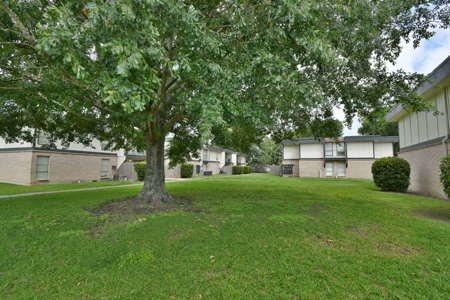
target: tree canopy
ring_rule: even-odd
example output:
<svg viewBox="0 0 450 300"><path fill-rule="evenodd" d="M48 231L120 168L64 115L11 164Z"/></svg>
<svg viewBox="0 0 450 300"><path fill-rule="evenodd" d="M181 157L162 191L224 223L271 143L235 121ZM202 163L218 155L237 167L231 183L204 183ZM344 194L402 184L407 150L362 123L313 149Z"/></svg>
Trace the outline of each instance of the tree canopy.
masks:
<svg viewBox="0 0 450 300"><path fill-rule="evenodd" d="M164 201L170 197L164 187L163 146L164 136L170 132L176 133L173 142L183 146L170 154L174 158L187 157L203 140L216 144L234 144L237 150L246 150L255 139L273 131L294 130L316 124L319 134L325 137L327 121L332 120L332 108L343 105L348 124L356 113L363 115L377 106L399 103L415 109L427 108L427 104L419 98L413 89L425 79L422 75L388 71L385 64L394 62L401 51L401 40L412 41L416 46L422 38L432 37L434 27L448 28L448 1L434 0L429 1L403 0L382 1L366 0L353 1L315 0L308 1L180 0L53 0L1 0L0 5L0 135L8 141L32 140L30 128L38 128L51 134L51 138L88 144L93 137L108 141L116 148L146 147L147 154L147 178L163 177L160 181L145 182L142 197Z"/></svg>

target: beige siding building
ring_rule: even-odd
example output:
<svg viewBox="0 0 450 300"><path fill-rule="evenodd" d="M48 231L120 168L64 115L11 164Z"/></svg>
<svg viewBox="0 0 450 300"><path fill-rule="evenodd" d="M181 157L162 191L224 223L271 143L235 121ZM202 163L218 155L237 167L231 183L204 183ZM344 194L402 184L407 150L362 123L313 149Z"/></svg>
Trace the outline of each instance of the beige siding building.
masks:
<svg viewBox="0 0 450 300"><path fill-rule="evenodd" d="M450 55L434 71L429 74L429 81L421 85L417 90L418 94L435 106L441 114L435 115L431 112L406 112L401 105L396 106L386 117L386 121L391 122L398 122L400 145L400 150L398 156L407 160L411 166L411 183L409 191L437 197L446 197L441 186L439 178L439 159L449 153L449 102L450 94L449 90L450 82Z"/></svg>
<svg viewBox="0 0 450 300"><path fill-rule="evenodd" d="M203 146L198 152L201 158L197 159L191 156L191 161L186 162L194 165L193 176L204 174L204 172L211 172L212 175L223 174L231 174L233 164L234 165L246 165L246 159L247 155L236 152L234 150ZM165 159L166 172L166 177L180 178L180 164L173 168L169 168L170 159Z"/></svg>
<svg viewBox="0 0 450 300"><path fill-rule="evenodd" d="M85 147L81 144L71 143L68 148L63 148L60 142L56 142L57 149L44 149L43 146L49 142L45 135L39 134L34 143L15 143L9 144L0 138L0 182L4 182L27 185L42 184L63 183L110 180L112 177L119 163L119 158L118 153L105 149L105 144L93 139L91 147Z"/></svg>
<svg viewBox="0 0 450 300"><path fill-rule="evenodd" d="M303 138L292 141L286 141L282 142L283 150L283 163L282 168L283 176L308 177L326 177L359 178L372 179L371 166L376 159L394 155L393 148L393 143L398 141L398 137L366 136L350 136L336 140L332 139L325 139Z"/></svg>

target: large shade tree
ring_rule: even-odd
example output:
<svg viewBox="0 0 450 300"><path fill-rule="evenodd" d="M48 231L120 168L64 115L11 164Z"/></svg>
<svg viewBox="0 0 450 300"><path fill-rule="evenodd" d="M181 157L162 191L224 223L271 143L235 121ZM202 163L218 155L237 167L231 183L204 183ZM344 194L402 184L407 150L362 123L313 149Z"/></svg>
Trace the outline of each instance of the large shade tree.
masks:
<svg viewBox="0 0 450 300"><path fill-rule="evenodd" d="M89 144L92 138L108 141L116 148L145 147L147 154L147 169L144 187L138 197L154 204L170 201L170 196L164 186L164 137L170 132L176 133L170 155L176 160L186 158L204 140L219 144L234 144L243 150L255 137L277 129L292 130L325 120L332 120L332 108L343 105L348 122L357 113L361 114L381 105L401 102L413 108L424 108L413 88L424 79L421 75L387 71L386 63L394 63L400 52L402 39L416 43L431 36L434 27L447 27L449 21L447 1L393 0L389 1L281 0L259 1L222 0L0 0L0 135L8 141L33 140L32 127L50 133L52 139Z"/></svg>

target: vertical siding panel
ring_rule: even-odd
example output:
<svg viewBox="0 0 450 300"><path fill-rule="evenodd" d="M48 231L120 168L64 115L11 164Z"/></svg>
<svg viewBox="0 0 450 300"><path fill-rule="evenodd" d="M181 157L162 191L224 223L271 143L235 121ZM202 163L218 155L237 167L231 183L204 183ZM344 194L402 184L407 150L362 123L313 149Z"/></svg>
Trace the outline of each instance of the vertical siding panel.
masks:
<svg viewBox="0 0 450 300"><path fill-rule="evenodd" d="M444 91L441 91L436 97L436 103L437 109L443 114L437 116L438 122L438 129L439 137L447 135L446 134L446 117L444 113L445 111L444 95Z"/></svg>
<svg viewBox="0 0 450 300"><path fill-rule="evenodd" d="M433 112L428 112L427 114L427 118L428 136L428 140L431 140L439 137L438 132L437 117L433 115ZM435 99L434 97L430 102L434 105L436 104Z"/></svg>
<svg viewBox="0 0 450 300"><path fill-rule="evenodd" d="M404 142L405 142L404 146L410 146L411 144L411 130L410 115L406 115L404 119Z"/></svg>
<svg viewBox="0 0 450 300"><path fill-rule="evenodd" d="M419 144L428 140L428 136L427 123L426 112L419 112L418 115L418 122L419 140Z"/></svg>
<svg viewBox="0 0 450 300"><path fill-rule="evenodd" d="M404 118L402 119L400 119L398 123L399 129L399 142L400 148L406 147L405 146L404 129Z"/></svg>
<svg viewBox="0 0 450 300"><path fill-rule="evenodd" d="M420 143L419 142L418 116L417 113L414 112L410 114L411 130L411 143L412 145Z"/></svg>

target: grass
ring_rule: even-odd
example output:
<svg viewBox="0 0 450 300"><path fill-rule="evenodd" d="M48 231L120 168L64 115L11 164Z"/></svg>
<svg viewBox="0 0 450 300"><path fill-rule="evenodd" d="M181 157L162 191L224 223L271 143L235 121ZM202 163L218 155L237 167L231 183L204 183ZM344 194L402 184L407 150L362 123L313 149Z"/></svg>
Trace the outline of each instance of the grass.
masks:
<svg viewBox="0 0 450 300"><path fill-rule="evenodd" d="M450 217L449 204L440 200L412 195L379 192L370 180L284 178L262 174L253 174L248 176L211 177L200 180L174 182L166 186L172 195L192 198L200 213L176 211L143 216L94 215L82 209L138 194L140 187L86 191L0 199L0 298L23 299L77 299L81 298L108 299L420 299L450 299L450 223L417 216L410 211L439 211Z"/></svg>
<svg viewBox="0 0 450 300"><path fill-rule="evenodd" d="M69 190L89 188L126 185L142 183L137 181L103 181L99 182L88 182L80 183L58 184L39 185L31 186L25 186L13 184L5 183L0 183L0 195L7 195L28 193L41 192L56 191Z"/></svg>

